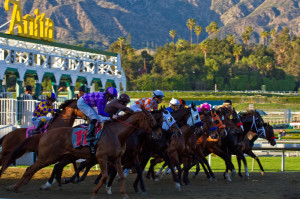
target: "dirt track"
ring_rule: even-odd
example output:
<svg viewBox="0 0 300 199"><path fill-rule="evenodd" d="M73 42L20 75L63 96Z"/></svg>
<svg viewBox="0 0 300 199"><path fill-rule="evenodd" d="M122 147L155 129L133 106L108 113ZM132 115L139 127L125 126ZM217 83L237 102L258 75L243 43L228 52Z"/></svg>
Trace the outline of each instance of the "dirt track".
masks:
<svg viewBox="0 0 300 199"><path fill-rule="evenodd" d="M267 173L263 176L259 173L250 173L251 180L244 179L237 176L233 178L233 182L228 182L224 181L221 173L216 173L217 178L217 182L208 182L202 172L202 174L195 179L191 179L191 185L185 186L183 191L180 192L176 190L170 175L165 176L161 181L156 182L145 179L146 188L148 194L144 196L134 193L132 186L133 179L135 178L135 174L130 174L126 180L126 190L130 198L141 198L145 199L152 198L209 198L224 198L228 199L232 198L263 199L269 198L276 199L300 199L300 173ZM0 198L22 198L65 199L70 198L79 199L90 198L94 185L93 183L99 171L92 171L86 180L80 184L73 184L63 185L63 190L58 190L56 183L49 191L40 191L39 187L46 182L46 180L50 175L51 170L45 169L39 171L29 183L28 185L21 187L18 193L7 191L5 188L10 185L15 184L24 172L26 170L24 169L9 168L4 174L0 180ZM121 194L119 192L119 182L114 182L112 190L113 195L107 195L103 186L96 197L98 198L121 198ZM64 172L64 177L71 176L72 173L69 169Z"/></svg>

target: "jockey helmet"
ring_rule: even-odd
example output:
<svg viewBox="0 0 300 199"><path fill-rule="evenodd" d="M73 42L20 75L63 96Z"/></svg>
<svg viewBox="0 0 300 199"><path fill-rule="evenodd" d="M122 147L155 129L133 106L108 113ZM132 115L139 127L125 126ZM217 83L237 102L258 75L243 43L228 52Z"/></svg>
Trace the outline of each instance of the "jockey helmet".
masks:
<svg viewBox="0 0 300 199"><path fill-rule="evenodd" d="M51 94L50 93L47 97L48 100L52 101L56 101L56 97L54 93L52 91Z"/></svg>
<svg viewBox="0 0 300 199"><path fill-rule="evenodd" d="M232 105L232 101L230 100L225 100L223 103L223 105Z"/></svg>
<svg viewBox="0 0 300 199"><path fill-rule="evenodd" d="M84 85L83 85L79 87L79 91L82 91L86 93L87 91L87 87Z"/></svg>
<svg viewBox="0 0 300 199"><path fill-rule="evenodd" d="M179 99L180 105L181 105L185 106L186 104L185 100L181 99Z"/></svg>
<svg viewBox="0 0 300 199"><path fill-rule="evenodd" d="M118 99L118 100L123 102L124 103L129 103L130 101L130 97L126 94L121 94Z"/></svg>
<svg viewBox="0 0 300 199"><path fill-rule="evenodd" d="M179 100L172 98L169 105L172 106L180 106L180 104Z"/></svg>
<svg viewBox="0 0 300 199"><path fill-rule="evenodd" d="M118 93L116 89L113 87L108 87L105 91L106 94L107 92L110 96L117 97Z"/></svg>
<svg viewBox="0 0 300 199"><path fill-rule="evenodd" d="M203 103L200 107L199 109L198 107L198 111L202 111L207 110L207 111L211 110L211 105L207 103Z"/></svg>
<svg viewBox="0 0 300 199"><path fill-rule="evenodd" d="M165 97L162 91L158 90L155 90L152 95L153 98L157 97L155 98L161 98Z"/></svg>

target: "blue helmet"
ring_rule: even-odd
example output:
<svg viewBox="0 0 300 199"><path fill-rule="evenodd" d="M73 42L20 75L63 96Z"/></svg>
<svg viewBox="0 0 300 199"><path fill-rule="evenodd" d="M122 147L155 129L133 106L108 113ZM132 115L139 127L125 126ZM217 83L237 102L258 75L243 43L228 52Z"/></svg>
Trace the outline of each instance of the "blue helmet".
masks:
<svg viewBox="0 0 300 199"><path fill-rule="evenodd" d="M108 87L105 91L105 93L107 93L112 96L115 97L119 96L118 95L118 94L117 90L113 87Z"/></svg>

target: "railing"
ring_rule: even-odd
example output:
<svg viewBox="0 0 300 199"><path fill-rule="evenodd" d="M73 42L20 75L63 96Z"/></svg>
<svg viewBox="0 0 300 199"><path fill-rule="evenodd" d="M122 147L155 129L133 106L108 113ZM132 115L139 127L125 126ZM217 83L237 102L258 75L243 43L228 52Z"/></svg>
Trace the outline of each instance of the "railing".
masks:
<svg viewBox="0 0 300 199"><path fill-rule="evenodd" d="M284 171L285 169L285 152L288 151L300 151L300 144L277 144L274 146L269 145L271 144L255 143L253 149L254 150L261 150L276 151L280 151L282 152L281 155L282 156L281 161L281 171ZM254 162L254 159L253 160ZM253 171L253 168L252 169Z"/></svg>

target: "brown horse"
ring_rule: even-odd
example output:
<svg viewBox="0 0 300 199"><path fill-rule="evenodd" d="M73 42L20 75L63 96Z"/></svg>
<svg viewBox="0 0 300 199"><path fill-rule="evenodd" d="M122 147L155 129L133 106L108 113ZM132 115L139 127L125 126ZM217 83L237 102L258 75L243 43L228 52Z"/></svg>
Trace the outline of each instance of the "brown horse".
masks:
<svg viewBox="0 0 300 199"><path fill-rule="evenodd" d="M85 118L84 114L77 108L77 100L71 99L73 100L68 100L61 104L57 112L49 124L48 130L49 130L60 127L70 127L73 125L74 121L77 117ZM21 143L26 139L26 132L27 128L21 128L14 130L6 135L0 140L0 144L2 144L2 153L0 161L0 166L2 165L9 156L9 155L15 148L17 146ZM37 146L31 146L28 150L28 151L35 152ZM17 158L21 157L24 153L23 153L16 157Z"/></svg>
<svg viewBox="0 0 300 199"><path fill-rule="evenodd" d="M158 136L161 136L161 130L157 125L156 121L151 114L142 107L142 111L131 115L125 115L126 119L123 121L120 119L116 121L107 122L103 130L101 138L98 142L95 156L101 168L102 177L98 185L94 188L93 197L96 197L96 195L99 190L108 177L107 166L109 162L114 165L120 177L120 190L123 197L128 197L125 190L125 185L123 171L121 165L121 157L125 150L126 146L126 141L136 129L143 129L149 133L154 133ZM78 158L82 158L86 159L91 158L90 147L74 148L71 140L73 128L67 127L62 127L48 132L42 136L40 140L34 136L26 140L14 150L9 159L2 167L8 167L11 160L15 158L14 155L17 154L29 145L34 145L39 142L38 152L39 150L37 161L27 169L20 181L9 189L16 191L24 184L27 184L34 174L40 169L56 162L65 156L70 154Z"/></svg>

